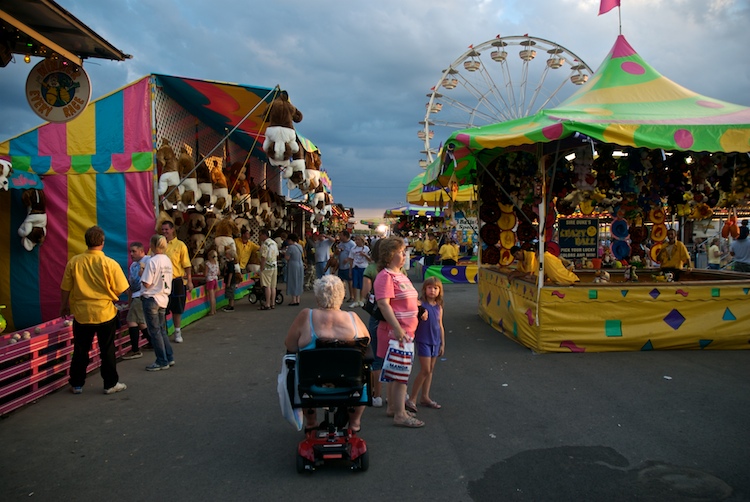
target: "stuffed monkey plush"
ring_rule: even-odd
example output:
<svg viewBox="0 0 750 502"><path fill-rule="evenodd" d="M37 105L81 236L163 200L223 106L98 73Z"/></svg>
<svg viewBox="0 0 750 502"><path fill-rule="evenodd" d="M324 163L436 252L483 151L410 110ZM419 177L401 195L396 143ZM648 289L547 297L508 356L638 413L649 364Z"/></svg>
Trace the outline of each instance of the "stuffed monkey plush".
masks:
<svg viewBox="0 0 750 502"><path fill-rule="evenodd" d="M272 165L284 167L289 165L289 158L299 150L293 123L300 123L303 117L301 112L290 103L287 91L280 91L268 107L266 112L268 127L266 128L263 149L266 153Z"/></svg>
<svg viewBox="0 0 750 502"><path fill-rule="evenodd" d="M162 202L164 209L170 209L179 202L184 189L180 183L180 177L179 166L176 157L168 139L162 137L162 145L157 151L156 157L158 166L161 171L158 186L158 195L170 194Z"/></svg>
<svg viewBox="0 0 750 502"><path fill-rule="evenodd" d="M186 211L189 205L195 205L201 199L202 193L198 185L195 164L191 155L187 151L184 145L180 150L180 155L178 161L179 167L182 177L182 185L183 191L181 199L178 203L178 207L182 212Z"/></svg>
<svg viewBox="0 0 750 502"><path fill-rule="evenodd" d="M30 189L23 192L22 196L22 200L27 209L27 215L24 221L17 231L22 240L22 244L27 251L32 251L37 244L42 244L46 236L47 215L46 214L46 199L42 190L36 189Z"/></svg>
<svg viewBox="0 0 750 502"><path fill-rule="evenodd" d="M201 195L199 199L196 202L195 206L198 211L202 212L212 204L216 202L216 198L213 194L213 189L211 171L205 161L200 162L196 169L197 182Z"/></svg>
<svg viewBox="0 0 750 502"><path fill-rule="evenodd" d="M222 169L217 162L216 162L211 170L211 175L213 190L213 194L216 198L214 205L214 213L219 214L229 207L231 200L229 196L227 181Z"/></svg>

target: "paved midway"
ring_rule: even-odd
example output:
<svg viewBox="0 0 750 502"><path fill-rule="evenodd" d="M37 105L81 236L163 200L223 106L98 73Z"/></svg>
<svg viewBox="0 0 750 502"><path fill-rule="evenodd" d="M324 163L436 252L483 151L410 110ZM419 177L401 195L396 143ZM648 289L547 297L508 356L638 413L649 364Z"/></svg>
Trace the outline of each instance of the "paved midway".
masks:
<svg viewBox="0 0 750 502"><path fill-rule="evenodd" d="M443 410L419 410L426 427L416 430L393 427L383 408L366 410L361 434L370 449L370 471L354 474L341 467L325 467L310 475L298 475L295 468L296 444L302 437L280 417L276 385L286 331L299 307L281 306L263 313L244 299L236 301L236 311L202 319L184 329L185 344L175 344L176 366L166 372L144 372L153 352L138 360L118 362L118 371L128 390L111 396L103 395L100 374L89 375L83 394L75 397L65 388L0 420L0 496L1 500L224 501L326 500L331 501L433 500L438 501L637 501L750 500L750 351L686 351L585 354L535 354L485 326L476 313L476 285L446 285L447 354L436 366L432 397L443 405ZM314 306L311 292L303 295L302 307Z"/></svg>

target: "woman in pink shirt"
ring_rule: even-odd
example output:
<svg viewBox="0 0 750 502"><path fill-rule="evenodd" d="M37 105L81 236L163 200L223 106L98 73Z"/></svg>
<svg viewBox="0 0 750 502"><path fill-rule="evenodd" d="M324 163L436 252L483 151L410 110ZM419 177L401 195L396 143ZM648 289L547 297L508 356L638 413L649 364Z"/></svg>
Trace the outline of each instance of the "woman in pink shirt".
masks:
<svg viewBox="0 0 750 502"><path fill-rule="evenodd" d="M377 333L378 341L378 357L384 357L387 351L390 339L406 342L413 342L418 320L418 294L409 279L401 270L404 264L406 253L404 240L397 237L382 239L379 250L378 263L379 272L374 283L375 297L385 320L380 322ZM387 414L394 417L394 425L403 427L418 428L425 424L405 409L406 392L407 385L391 381L388 385L387 393L388 403Z"/></svg>

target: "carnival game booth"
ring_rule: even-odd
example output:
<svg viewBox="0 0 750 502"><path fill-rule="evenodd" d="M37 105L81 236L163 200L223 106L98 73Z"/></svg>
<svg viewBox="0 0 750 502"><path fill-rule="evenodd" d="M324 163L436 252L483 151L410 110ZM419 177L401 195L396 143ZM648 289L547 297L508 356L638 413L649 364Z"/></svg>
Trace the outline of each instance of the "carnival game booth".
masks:
<svg viewBox="0 0 750 502"><path fill-rule="evenodd" d="M426 175L426 179L455 177L461 183L479 183L482 250L479 277L479 315L495 329L537 352L625 351L671 349L750 349L750 274L719 271L684 271L675 283L657 269L629 267L649 256L657 260L669 222L710 219L712 208L746 204L749 196L750 109L696 94L668 80L648 65L621 35L592 79L561 105L521 119L455 132L446 143L454 156ZM593 247L593 253L575 257L585 263L596 256L598 213L612 217L613 252L625 269L611 271L608 283L593 270L575 269L581 280L570 286L544 282L545 246L552 252L561 251L553 235L561 230L560 219L579 211L591 219L561 237L578 237L580 248ZM538 252L540 269L535 283L512 277L510 248L516 243Z"/></svg>
<svg viewBox="0 0 750 502"><path fill-rule="evenodd" d="M168 215L177 223L179 237L187 242L194 260L210 245L210 230L217 221L241 216L253 230L284 219L274 209L274 199L281 192L282 170L267 166L263 147L267 107L279 90L154 74L140 79L91 103L81 115L66 123L48 123L0 143L0 157L4 162L2 175L10 175L9 190L0 190L0 303L8 328L0 337L0 415L63 385L72 349L71 327L59 318L60 284L67 259L86 250L83 235L88 226L99 225L106 233L104 252L126 270L129 264L128 245L133 241L148 243L171 190L183 195L190 187L194 199L179 197L176 203L188 205L184 211L171 208ZM191 291L182 321L184 326L204 315L208 308L202 286ZM162 174L179 165L179 185L161 191ZM208 166L208 179L206 184L185 182L196 165ZM235 293L241 297L254 281L245 275ZM232 190L238 186L252 184L257 188L241 194ZM202 213L196 210L199 196L207 196ZM126 332L118 341L118 353L125 351ZM219 305L225 304L222 282L216 298ZM217 202L222 196L226 202L220 209ZM99 365L94 357L90 370ZM197 273L201 263L193 261Z"/></svg>

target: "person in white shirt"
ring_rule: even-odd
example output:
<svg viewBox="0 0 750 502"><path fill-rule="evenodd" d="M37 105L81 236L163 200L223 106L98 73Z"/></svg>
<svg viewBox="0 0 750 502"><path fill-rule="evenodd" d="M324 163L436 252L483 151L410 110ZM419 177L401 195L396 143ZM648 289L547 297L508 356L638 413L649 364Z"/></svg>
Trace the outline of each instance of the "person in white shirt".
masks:
<svg viewBox="0 0 750 502"><path fill-rule="evenodd" d="M350 251L349 258L351 264L352 280L352 285L355 295L354 302L349 305L352 308L364 306L362 289L363 285L364 272L369 263L372 261L370 257L370 249L366 244L363 236L358 235L353 238L355 245Z"/></svg>
<svg viewBox="0 0 750 502"><path fill-rule="evenodd" d="M148 261L141 276L141 295L144 314L150 335L156 358L154 363L146 367L146 371L157 371L169 369L174 363L174 354L168 337L166 323L166 308L169 302L173 276L172 262L166 254L167 246L167 240L163 235L152 235L150 246L153 255Z"/></svg>

